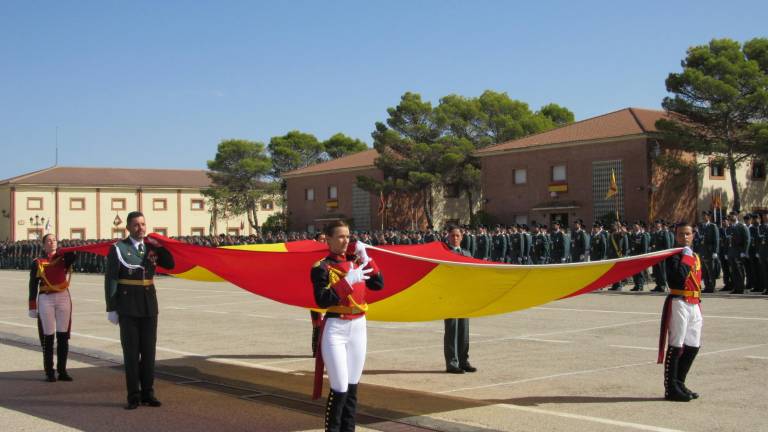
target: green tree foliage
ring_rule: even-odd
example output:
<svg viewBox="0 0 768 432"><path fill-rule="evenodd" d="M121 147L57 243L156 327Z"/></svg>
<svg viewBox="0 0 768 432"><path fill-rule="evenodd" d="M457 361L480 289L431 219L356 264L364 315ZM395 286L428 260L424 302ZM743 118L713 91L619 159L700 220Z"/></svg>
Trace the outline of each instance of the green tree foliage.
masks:
<svg viewBox="0 0 768 432"><path fill-rule="evenodd" d="M272 160L272 175L278 179L283 173L306 167L324 160L324 146L314 135L294 130L283 136L271 137L268 147Z"/></svg>
<svg viewBox="0 0 768 432"><path fill-rule="evenodd" d="M468 98L458 95L444 96L436 108L415 93L405 93L396 107L387 109L389 116L385 123L378 122L373 133L374 145L379 154L375 165L384 173L385 181L358 177L358 186L369 191L386 194L396 190L420 194L428 224L433 225L433 203L432 190L435 185L455 185L466 194L471 218L473 209L473 194L479 190L480 182L479 162L471 155L477 149L543 131L573 120L573 113L555 104L549 104L537 112L533 112L526 103L512 99L506 94L488 90L476 98Z"/></svg>
<svg viewBox="0 0 768 432"><path fill-rule="evenodd" d="M739 211L741 206L736 174L736 169L741 162L753 157L765 157L768 152L768 38L755 38L743 44L729 39L714 39L707 45L696 46L688 49L686 57L682 62L683 72L669 74L666 80L666 88L673 96L664 98L662 105L671 114L670 119L657 121L657 126L671 141L679 144L683 149L706 155L713 155L723 159L730 173L733 198L733 209Z"/></svg>
<svg viewBox="0 0 768 432"><path fill-rule="evenodd" d="M266 221L262 224L262 231L267 232L274 232L285 231L287 228L287 216L283 213L276 213L267 217Z"/></svg>
<svg viewBox="0 0 768 432"><path fill-rule="evenodd" d="M341 133L337 133L322 143L327 159L335 159L347 155L363 151L368 149L367 145L363 141L349 137Z"/></svg>
<svg viewBox="0 0 768 432"><path fill-rule="evenodd" d="M275 192L273 183L264 182L265 177L270 174L272 166L271 162L265 151L265 147L263 143L245 140L231 139L219 143L215 159L207 162L210 177L213 183L211 188L204 192L212 206L212 211L217 213L217 216L223 217L245 213L251 226L258 230L257 208L262 198Z"/></svg>

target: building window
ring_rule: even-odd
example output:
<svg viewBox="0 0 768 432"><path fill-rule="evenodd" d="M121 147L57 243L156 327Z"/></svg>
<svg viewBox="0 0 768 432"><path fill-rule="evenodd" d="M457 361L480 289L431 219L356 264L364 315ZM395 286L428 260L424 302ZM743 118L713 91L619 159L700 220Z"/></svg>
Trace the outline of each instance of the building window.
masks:
<svg viewBox="0 0 768 432"><path fill-rule="evenodd" d="M711 179L725 179L725 169L723 161L715 160L711 160L709 163L709 171Z"/></svg>
<svg viewBox="0 0 768 432"><path fill-rule="evenodd" d="M555 182L562 182L566 181L566 165L555 165L557 166L552 166L552 181Z"/></svg>
<svg viewBox="0 0 768 432"><path fill-rule="evenodd" d="M191 202L190 209L194 211L201 211L205 208L203 199L191 199L190 204Z"/></svg>
<svg viewBox="0 0 768 432"><path fill-rule="evenodd" d="M167 209L167 199L163 198L154 198L153 201L153 210L158 211L166 211Z"/></svg>
<svg viewBox="0 0 768 432"><path fill-rule="evenodd" d="M459 186L454 184L450 184L445 186L444 195L445 198L459 198L460 194L460 190Z"/></svg>
<svg viewBox="0 0 768 432"><path fill-rule="evenodd" d="M753 160L751 168L751 180L766 180L766 166L765 161L759 160Z"/></svg>
<svg viewBox="0 0 768 432"><path fill-rule="evenodd" d="M194 236L205 236L205 228L201 227L194 227L192 228L191 229L191 235Z"/></svg>
<svg viewBox="0 0 768 432"><path fill-rule="evenodd" d="M234 236L239 236L240 234L240 229L238 228L227 228L227 235Z"/></svg>
<svg viewBox="0 0 768 432"><path fill-rule="evenodd" d="M261 204L261 209L266 211L270 211L273 210L274 206L273 202L271 201L262 201Z"/></svg>
<svg viewBox="0 0 768 432"><path fill-rule="evenodd" d="M337 199L338 197L338 195L337 186L329 186L328 189L328 199Z"/></svg>
<svg viewBox="0 0 768 432"><path fill-rule="evenodd" d="M27 200L27 210L43 210L43 198L41 197L28 197Z"/></svg>
<svg viewBox="0 0 768 432"><path fill-rule="evenodd" d="M153 229L153 233L154 233L167 237L167 228L163 227L154 227Z"/></svg>
<svg viewBox="0 0 768 432"><path fill-rule="evenodd" d="M112 239L120 239L124 237L125 233L124 229L120 228L113 228L112 231Z"/></svg>
<svg viewBox="0 0 768 432"><path fill-rule="evenodd" d="M523 168L519 169L514 169L513 172L513 180L514 184L526 184L527 182L527 170Z"/></svg>
<svg viewBox="0 0 768 432"><path fill-rule="evenodd" d="M316 232L316 228L314 224L308 224L306 227L306 231L311 234L313 234Z"/></svg>
<svg viewBox="0 0 768 432"><path fill-rule="evenodd" d="M85 232L86 232L84 228L74 228L70 229L70 240L85 240L86 238Z"/></svg>
<svg viewBox="0 0 768 432"><path fill-rule="evenodd" d="M70 198L70 210L76 211L80 211L85 210L85 199L83 198Z"/></svg>
<svg viewBox="0 0 768 432"><path fill-rule="evenodd" d="M305 200L308 201L314 201L315 197L313 188L307 188L309 189L305 189Z"/></svg>
<svg viewBox="0 0 768 432"><path fill-rule="evenodd" d="M111 203L111 209L113 210L120 211L120 210L124 211L126 208L126 199L124 198L112 198Z"/></svg>

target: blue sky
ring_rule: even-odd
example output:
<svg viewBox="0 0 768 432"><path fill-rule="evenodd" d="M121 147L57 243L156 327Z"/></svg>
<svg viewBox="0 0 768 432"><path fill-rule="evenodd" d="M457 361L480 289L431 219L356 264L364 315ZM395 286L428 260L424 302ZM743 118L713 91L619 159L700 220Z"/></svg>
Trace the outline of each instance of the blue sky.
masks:
<svg viewBox="0 0 768 432"><path fill-rule="evenodd" d="M60 165L203 169L222 139L239 138L266 142L295 128L324 139L339 131L370 143L374 122L386 120L386 108L396 105L403 92L413 91L434 102L450 93L476 97L487 89L504 92L536 109L551 101L570 108L579 120L630 106L660 108L667 73L677 71L688 47L726 36L740 41L767 36L768 8L759 1L564 1L560 2L468 1L140 1L3 1L0 11L0 179L53 165L57 126Z"/></svg>

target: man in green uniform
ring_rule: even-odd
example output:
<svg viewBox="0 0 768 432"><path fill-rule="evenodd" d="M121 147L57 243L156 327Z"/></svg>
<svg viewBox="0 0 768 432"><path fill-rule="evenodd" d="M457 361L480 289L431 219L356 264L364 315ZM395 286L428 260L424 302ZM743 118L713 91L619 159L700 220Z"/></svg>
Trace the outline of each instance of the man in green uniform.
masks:
<svg viewBox="0 0 768 432"><path fill-rule="evenodd" d="M157 266L171 270L174 266L173 256L153 238L146 237L146 224L142 212L134 211L127 215L127 226L130 236L115 243L109 250L105 275L105 290L107 317L110 322L120 326L120 337L123 350L124 366L126 375L127 401L126 409L135 409L141 404L158 408L162 403L155 397L153 387L158 315L158 306L153 276Z"/></svg>

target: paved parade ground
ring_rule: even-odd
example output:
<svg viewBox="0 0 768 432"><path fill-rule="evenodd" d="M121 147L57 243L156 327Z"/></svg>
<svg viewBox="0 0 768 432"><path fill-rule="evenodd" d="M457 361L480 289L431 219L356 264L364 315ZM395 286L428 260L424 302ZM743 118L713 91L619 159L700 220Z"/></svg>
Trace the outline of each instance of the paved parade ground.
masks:
<svg viewBox="0 0 768 432"><path fill-rule="evenodd" d="M703 302L704 323L702 348L686 384L702 397L687 404L663 401L663 366L655 364L662 294L598 292L511 314L471 320L470 362L480 371L461 375L445 374L442 353L443 322L405 323L368 322L368 357L360 388L359 430L404 431L619 431L747 431L768 430L768 399L764 393L768 377L768 295L709 295ZM106 321L102 275L73 274L71 290L74 306L70 369L74 382L45 383L35 321L26 316L28 271L0 271L0 429L4 431L296 431L321 429L324 399L311 401L313 360L310 355L311 327L307 311L279 304L224 283L193 282L166 277L157 279L160 308L156 393L163 407L123 411L125 399L118 328Z"/></svg>

